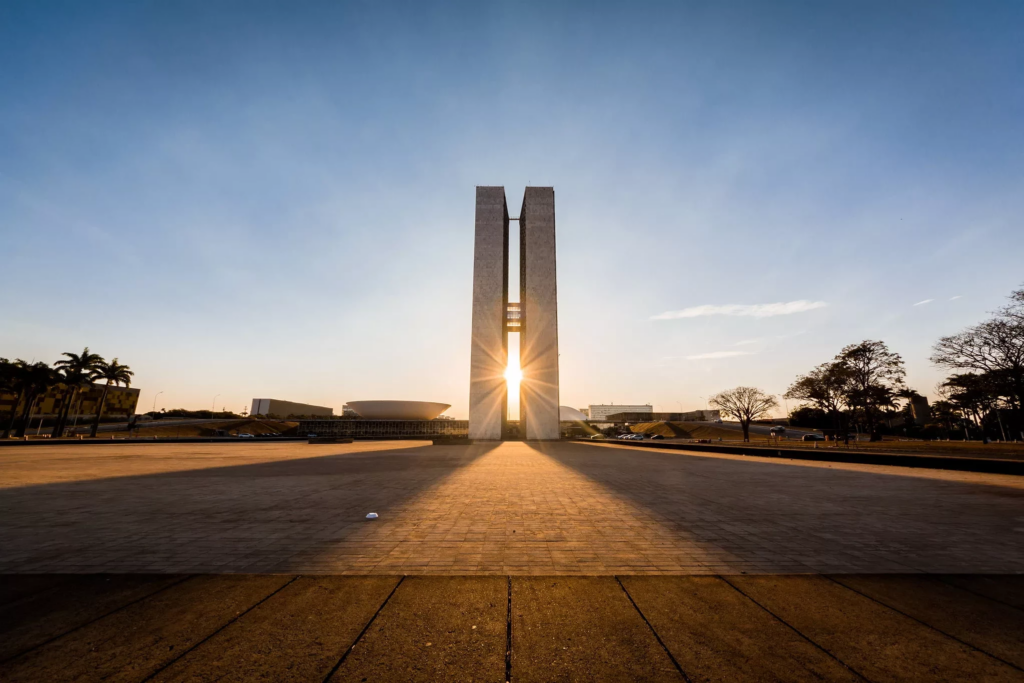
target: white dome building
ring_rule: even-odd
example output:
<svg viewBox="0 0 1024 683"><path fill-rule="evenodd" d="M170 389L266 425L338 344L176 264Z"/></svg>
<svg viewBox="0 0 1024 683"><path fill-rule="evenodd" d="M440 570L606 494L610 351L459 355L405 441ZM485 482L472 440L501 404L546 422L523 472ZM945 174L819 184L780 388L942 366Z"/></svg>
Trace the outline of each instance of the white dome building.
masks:
<svg viewBox="0 0 1024 683"><path fill-rule="evenodd" d="M432 402L392 400L371 400L369 401L350 401L346 405L364 419L379 420L432 420L440 415L451 406L447 404Z"/></svg>
<svg viewBox="0 0 1024 683"><path fill-rule="evenodd" d="M587 421L587 416L578 410L568 406L559 406L559 419L561 422L572 421Z"/></svg>

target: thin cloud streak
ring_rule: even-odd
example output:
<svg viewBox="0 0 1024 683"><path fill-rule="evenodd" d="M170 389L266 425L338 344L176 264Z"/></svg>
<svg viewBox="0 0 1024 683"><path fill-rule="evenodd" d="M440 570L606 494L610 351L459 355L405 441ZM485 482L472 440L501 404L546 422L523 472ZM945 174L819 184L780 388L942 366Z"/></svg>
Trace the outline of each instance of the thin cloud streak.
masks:
<svg viewBox="0 0 1024 683"><path fill-rule="evenodd" d="M664 320L688 318L717 315L734 316L744 316L760 318L795 314L826 307L828 303L820 301L796 300L797 301L750 305L731 304L727 305L702 305L674 311L667 311L651 317L652 320Z"/></svg>
<svg viewBox="0 0 1024 683"><path fill-rule="evenodd" d="M701 354L686 356L687 360L720 359L741 356L755 355L755 352L735 351L718 351Z"/></svg>
<svg viewBox="0 0 1024 683"><path fill-rule="evenodd" d="M918 306L925 305L934 301L934 299L926 299L913 304L913 306Z"/></svg>
<svg viewBox="0 0 1024 683"><path fill-rule="evenodd" d="M962 295L957 295L952 297L948 300L952 301L963 298Z"/></svg>

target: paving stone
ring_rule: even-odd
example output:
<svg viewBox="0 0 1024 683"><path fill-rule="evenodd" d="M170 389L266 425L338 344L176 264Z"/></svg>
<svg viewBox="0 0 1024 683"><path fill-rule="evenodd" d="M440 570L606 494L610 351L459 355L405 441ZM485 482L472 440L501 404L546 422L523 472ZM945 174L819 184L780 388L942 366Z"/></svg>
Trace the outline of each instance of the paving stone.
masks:
<svg viewBox="0 0 1024 683"><path fill-rule="evenodd" d="M218 575L191 578L94 622L0 666L0 681L139 681L154 673L237 616L285 584L291 578L286 576Z"/></svg>
<svg viewBox="0 0 1024 683"><path fill-rule="evenodd" d="M969 682L978 681L1024 681L1024 673L985 654L824 577L731 576L728 581L819 646L871 681Z"/></svg>
<svg viewBox="0 0 1024 683"><path fill-rule="evenodd" d="M683 681L683 677L616 580L611 577L512 577L512 662L513 680L519 683L538 681Z"/></svg>
<svg viewBox="0 0 1024 683"><path fill-rule="evenodd" d="M991 600L928 577L888 575L884 576L835 575L834 580L930 626L965 642L978 649L993 655L1024 670L1024 611L999 603L993 604Z"/></svg>
<svg viewBox="0 0 1024 683"><path fill-rule="evenodd" d="M953 585L998 602L1012 606L1024 611L1024 573L1015 575L988 576L980 575L949 575L936 577L944 582Z"/></svg>
<svg viewBox="0 0 1024 683"><path fill-rule="evenodd" d="M717 681L729 682L806 681L856 681L863 680L824 651L812 644L718 577L688 576L621 576L624 587L692 682Z"/></svg>
<svg viewBox="0 0 1024 683"><path fill-rule="evenodd" d="M485 577L407 577L337 671L331 681L505 681L505 656L507 635L508 578L491 576Z"/></svg>
<svg viewBox="0 0 1024 683"><path fill-rule="evenodd" d="M398 579L391 577L300 577L162 671L152 681L323 681L398 583Z"/></svg>
<svg viewBox="0 0 1024 683"><path fill-rule="evenodd" d="M91 575L75 577L58 585L54 590L45 591L0 608L0 663L78 628L182 580L184 577L167 575L104 576Z"/></svg>
<svg viewBox="0 0 1024 683"><path fill-rule="evenodd" d="M0 578L0 607L5 606L47 591L55 590L58 586L71 578L66 575L7 575Z"/></svg>

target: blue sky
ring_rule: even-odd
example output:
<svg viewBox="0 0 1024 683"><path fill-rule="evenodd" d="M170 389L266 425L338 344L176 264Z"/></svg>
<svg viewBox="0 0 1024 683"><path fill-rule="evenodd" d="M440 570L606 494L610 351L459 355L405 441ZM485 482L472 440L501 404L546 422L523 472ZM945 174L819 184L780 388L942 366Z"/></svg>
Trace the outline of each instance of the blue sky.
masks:
<svg viewBox="0 0 1024 683"><path fill-rule="evenodd" d="M3 277L0 356L48 360L84 346L133 366L147 411L157 391L163 407L241 407L259 395L341 407L346 400L393 398L445 401L457 417L467 414L474 185L503 185L514 209L526 184L556 187L562 403L576 406L599 402L652 403L659 409L696 408L711 393L745 383L780 394L797 375L863 338L881 339L906 358L909 384L929 395L942 374L926 361L933 341L981 319L1024 279L1024 5L1018 2L859 2L495 3L9 2L0 5L0 229Z"/></svg>

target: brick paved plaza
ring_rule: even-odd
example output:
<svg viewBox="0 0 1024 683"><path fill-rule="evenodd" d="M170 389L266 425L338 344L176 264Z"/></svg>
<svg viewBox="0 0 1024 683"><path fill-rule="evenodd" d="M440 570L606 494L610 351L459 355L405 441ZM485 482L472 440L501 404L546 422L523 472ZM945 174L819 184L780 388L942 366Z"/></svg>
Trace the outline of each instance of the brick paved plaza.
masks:
<svg viewBox="0 0 1024 683"><path fill-rule="evenodd" d="M686 574L902 572L963 573L1016 573L1024 569L1024 480L1010 476L660 452L574 443L443 446L404 442L315 445L288 443L38 446L0 449L0 573L122 573L485 574ZM377 521L363 519L371 511L381 515Z"/></svg>
<svg viewBox="0 0 1024 683"><path fill-rule="evenodd" d="M665 452L577 443L453 446L383 442L336 446L278 443L37 446L0 449L0 681L512 681L1024 681L1024 494L1020 477Z"/></svg>

